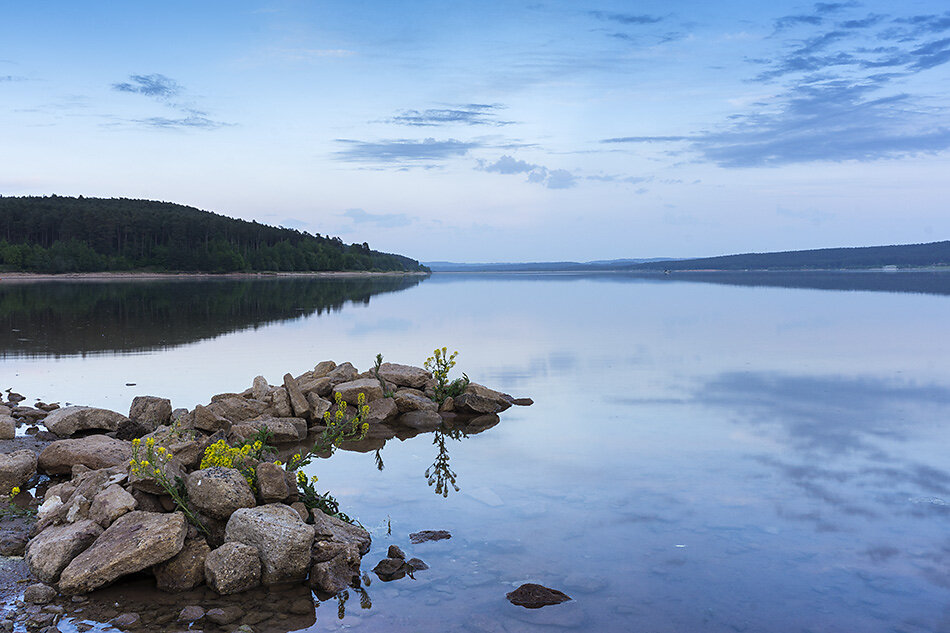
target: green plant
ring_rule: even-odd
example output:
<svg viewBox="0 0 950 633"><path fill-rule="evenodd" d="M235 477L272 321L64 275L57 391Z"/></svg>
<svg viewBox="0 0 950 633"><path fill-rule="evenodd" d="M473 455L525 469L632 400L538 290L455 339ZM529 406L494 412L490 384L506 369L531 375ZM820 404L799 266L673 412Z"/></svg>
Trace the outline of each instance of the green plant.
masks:
<svg viewBox="0 0 950 633"><path fill-rule="evenodd" d="M7 496L7 502L5 507L0 507L0 518L8 518L32 516L36 514L36 508L31 505L24 507L16 504L14 500L21 492L20 486L14 486L11 491Z"/></svg>
<svg viewBox="0 0 950 633"><path fill-rule="evenodd" d="M171 498L175 504L195 527L206 535L210 535L207 529L190 509L187 504L187 494L184 482L181 477L176 476L173 481L167 474L169 464L173 458L173 454L163 446L156 446L155 439L150 437L145 442L144 454L140 459L141 440L137 438L132 440L132 458L130 462L130 470L131 474L154 478L157 483Z"/></svg>
<svg viewBox="0 0 950 633"><path fill-rule="evenodd" d="M307 453L302 455L297 453L287 461L285 469L289 471L295 471L311 462L317 454L331 453L345 441L357 441L364 438L369 426L364 420L369 410L364 393L359 393L357 400L356 414L348 420L347 413L347 404L343 399L339 392L334 394L335 410L325 412L323 416L325 428Z"/></svg>
<svg viewBox="0 0 950 633"><path fill-rule="evenodd" d="M455 359L458 354L458 350L449 355L446 346L440 349L435 349L432 356L427 358L424 365L426 369L432 373L437 383L435 387L435 401L441 405L448 397L456 397L462 393L471 381L464 372L461 377L449 382L448 378L450 370L456 365Z"/></svg>
<svg viewBox="0 0 950 633"><path fill-rule="evenodd" d="M391 398L395 395L392 391L387 389L387 384L381 376L379 372L382 364L383 358L382 354L377 353L375 363L373 370L375 376L379 383L385 397Z"/></svg>
<svg viewBox="0 0 950 633"><path fill-rule="evenodd" d="M354 520L346 514L340 510L338 501L328 492L321 494L316 490L315 485L318 480L317 476L312 476L308 479L305 473L298 471L296 474L296 479L301 501L311 510L316 509L328 515L339 519L348 523L353 524Z"/></svg>

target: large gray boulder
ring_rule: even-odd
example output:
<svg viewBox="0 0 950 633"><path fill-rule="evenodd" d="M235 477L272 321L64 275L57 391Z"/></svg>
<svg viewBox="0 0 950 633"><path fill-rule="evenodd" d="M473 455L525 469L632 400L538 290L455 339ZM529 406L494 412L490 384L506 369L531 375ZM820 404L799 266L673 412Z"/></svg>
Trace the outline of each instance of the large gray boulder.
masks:
<svg viewBox="0 0 950 633"><path fill-rule="evenodd" d="M0 495L9 495L13 487L22 487L36 473L38 462L35 454L32 450L25 449L0 455Z"/></svg>
<svg viewBox="0 0 950 633"><path fill-rule="evenodd" d="M364 419L364 421L372 425L391 421L398 417L400 412L393 398L383 398L373 401L368 404L369 409Z"/></svg>
<svg viewBox="0 0 950 633"><path fill-rule="evenodd" d="M134 511L120 517L96 539L95 543L72 560L60 575L59 586L60 592L69 595L85 593L106 585L125 575L143 570L173 557L181 551L188 530L186 519L181 512L163 514L139 511Z"/></svg>
<svg viewBox="0 0 950 633"><path fill-rule="evenodd" d="M226 432L232 427L232 422L208 407L201 405L197 405L192 414L194 428L211 433L221 430Z"/></svg>
<svg viewBox="0 0 950 633"><path fill-rule="evenodd" d="M511 397L475 383L470 383L462 394L454 398L455 411L485 414L497 413L512 407Z"/></svg>
<svg viewBox="0 0 950 633"><path fill-rule="evenodd" d="M257 549L253 546L238 542L227 542L208 554L205 561L205 579L209 587L218 594L225 595L237 593L251 589L260 585L261 575L261 562Z"/></svg>
<svg viewBox="0 0 950 633"><path fill-rule="evenodd" d="M25 558L32 574L44 583L53 583L57 581L61 573L74 558L87 548L102 534L103 530L96 522L86 519L70 524L53 526L46 529L30 541L26 549Z"/></svg>
<svg viewBox="0 0 950 633"><path fill-rule="evenodd" d="M254 494L246 479L238 469L215 466L205 469L195 471L189 474L186 480L186 486L189 502L202 513L218 519L227 520L236 509L254 507L256 503Z"/></svg>
<svg viewBox="0 0 950 633"><path fill-rule="evenodd" d="M132 452L131 442L116 439L103 435L92 435L82 438L58 440L47 446L40 454L38 464L39 469L50 474L71 474L73 465L80 464L94 470L124 465L128 465Z"/></svg>
<svg viewBox="0 0 950 633"><path fill-rule="evenodd" d="M362 378L337 384L333 389L334 397L338 392L343 400L351 405L356 406L360 392L365 394L366 403L382 398L384 394L381 386L378 380L374 378Z"/></svg>
<svg viewBox="0 0 950 633"><path fill-rule="evenodd" d="M408 387L418 389L423 389L428 381L432 378L431 373L422 368L412 366L393 363L382 363L379 369L380 376L385 380L401 387Z"/></svg>
<svg viewBox="0 0 950 633"><path fill-rule="evenodd" d="M186 541L181 551L172 558L153 567L152 571L155 576L158 590L175 593L190 591L204 582L205 578L205 567L206 559L211 550L204 538L199 537Z"/></svg>
<svg viewBox="0 0 950 633"><path fill-rule="evenodd" d="M227 524L225 538L226 542L238 542L254 546L257 550L261 560L262 569L261 582L266 585L284 582L295 582L304 580L308 573L315 528L303 522L297 512L286 505L275 503L252 508L239 509L232 514Z"/></svg>
<svg viewBox="0 0 950 633"><path fill-rule="evenodd" d="M146 428L149 432L154 431L158 426L167 425L169 424L172 412L171 403L169 399L152 396L138 396L133 399L130 407L129 418L131 421L139 424Z"/></svg>
<svg viewBox="0 0 950 633"><path fill-rule="evenodd" d="M44 423L49 431L61 437L70 437L79 431L115 431L119 423L128 420L126 416L113 411L93 407L77 406L72 406L54 410L45 417Z"/></svg>
<svg viewBox="0 0 950 633"><path fill-rule="evenodd" d="M235 426L247 427L251 427L255 433L262 428L267 427L268 431L273 434L272 442L279 443L290 443L297 442L306 438L308 426L306 420L302 418L286 417L263 417L257 419L244 421ZM233 432L236 427L232 427Z"/></svg>

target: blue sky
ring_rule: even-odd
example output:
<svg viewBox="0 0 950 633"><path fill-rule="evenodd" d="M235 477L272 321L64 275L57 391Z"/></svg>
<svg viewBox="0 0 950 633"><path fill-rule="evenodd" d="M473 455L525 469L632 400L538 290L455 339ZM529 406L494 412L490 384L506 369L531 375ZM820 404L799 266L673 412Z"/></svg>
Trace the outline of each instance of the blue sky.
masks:
<svg viewBox="0 0 950 633"><path fill-rule="evenodd" d="M411 2L61 2L0 3L0 192L4 195L73 195L146 198L178 202L227 215L331 235L427 261L528 261L712 255L724 253L934 241L950 238L950 12L946 1L892 2Z"/></svg>

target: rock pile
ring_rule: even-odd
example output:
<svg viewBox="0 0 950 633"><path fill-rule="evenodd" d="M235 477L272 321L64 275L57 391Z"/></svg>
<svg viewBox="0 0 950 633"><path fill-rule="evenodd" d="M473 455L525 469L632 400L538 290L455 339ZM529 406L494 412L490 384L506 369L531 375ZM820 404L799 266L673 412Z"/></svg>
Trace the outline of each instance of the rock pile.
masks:
<svg viewBox="0 0 950 633"><path fill-rule="evenodd" d="M331 410L334 397L342 400L353 414L361 393L369 408L363 420L378 437L394 436L397 429L434 430L442 426L443 418L461 414L491 416L515 404L531 404L473 383L462 393L437 405L433 400L436 384L428 370L384 362L377 371L360 373L349 363L322 362L300 376L284 375L281 385L271 385L259 375L245 391L215 395L208 404L174 411L167 399L150 396L135 397L128 415L92 407L0 407L0 434L26 421L44 424L54 440L37 455L31 449L0 454L0 494L9 494L14 487L28 488L42 473L50 477L24 556L35 578L65 595L84 594L133 574L150 573L161 591L184 592L204 584L222 596L280 583L308 583L314 590L334 594L359 581L361 557L371 548L368 532L304 504L293 473L276 463L252 460L253 478L235 468L216 466L199 468L208 448L221 440L238 446L266 427L277 445L300 445L324 430L324 413ZM130 469L130 461L140 442L174 457L162 465L165 481L181 481L187 493L185 509L200 523L201 531L190 521L160 480L146 469Z"/></svg>

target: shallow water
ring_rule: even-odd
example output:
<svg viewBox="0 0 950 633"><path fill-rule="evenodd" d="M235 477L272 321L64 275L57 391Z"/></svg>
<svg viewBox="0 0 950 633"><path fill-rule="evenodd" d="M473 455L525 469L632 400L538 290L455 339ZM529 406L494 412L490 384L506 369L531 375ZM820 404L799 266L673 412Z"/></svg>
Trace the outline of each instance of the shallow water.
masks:
<svg viewBox="0 0 950 633"><path fill-rule="evenodd" d="M950 630L950 466L950 339L946 335L950 304L942 276L886 284L793 282L741 285L603 275L442 275L417 283L346 290L339 280L199 282L153 285L0 285L0 381L29 397L127 410L134 395L162 395L189 409L220 392L244 390L259 373L276 385L287 371L298 375L322 359L351 360L360 370L369 368L377 352L394 362L420 364L436 345L460 350L455 374L536 402L504 412L498 425L465 438L429 434L389 442L377 453L348 451L312 465L310 470L375 537L363 569L371 569L392 543L431 565L411 578L366 587L371 609L352 591L341 621L338 600L321 602L306 630L423 631L941 631ZM565 590L574 601L531 611L507 603L504 594L525 581ZM460 491L436 496L423 473L446 453ZM411 545L407 534L424 529L449 529L452 540Z"/></svg>

